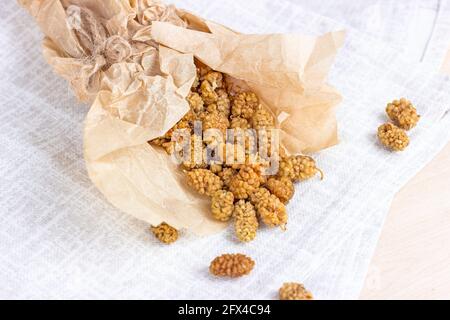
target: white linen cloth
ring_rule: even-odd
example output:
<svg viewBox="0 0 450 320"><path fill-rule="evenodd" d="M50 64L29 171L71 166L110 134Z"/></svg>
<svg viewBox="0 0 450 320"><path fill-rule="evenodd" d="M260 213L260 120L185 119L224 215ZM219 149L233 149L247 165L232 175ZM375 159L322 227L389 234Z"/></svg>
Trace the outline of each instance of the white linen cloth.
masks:
<svg viewBox="0 0 450 320"><path fill-rule="evenodd" d="M367 8L362 10L368 16L362 17L358 13L361 3L348 0L311 2L307 0L291 0L292 3L297 3L321 13L346 22L353 27L365 32L383 41L399 51L408 59L415 59L423 61L429 65L429 72L437 72L442 65L443 57L450 43L450 1L446 0L408 1L376 0L363 1ZM363 239L363 241L357 241L349 240L328 259L324 260L321 267L313 273L310 281L315 282L322 281L330 297L353 298L358 296L365 279L369 290L381 290L380 277L377 266L371 266L371 273L367 275L367 269L374 251L379 235L375 232L371 232L370 227L364 226L355 232L355 238ZM386 213L390 207L390 203L386 203ZM390 32L390 27L396 31ZM376 14L382 11L383 15ZM377 21L369 24L368 21ZM342 6L342 2L347 2ZM450 50L448 54L450 60ZM450 69L446 72L450 74Z"/></svg>
<svg viewBox="0 0 450 320"><path fill-rule="evenodd" d="M433 65L433 70L438 70L450 75L450 5L450 1L446 0L442 0L438 2L437 11L437 15L433 25L433 32L430 38L425 55L425 60ZM445 58L447 63L444 67L444 62Z"/></svg>
<svg viewBox="0 0 450 320"><path fill-rule="evenodd" d="M450 80L431 73L428 64L412 64L406 61L394 46L384 44L369 35L350 29L345 46L340 52L329 80L346 97L338 112L341 140L340 145L315 155L327 178L322 182L316 180L298 185L295 198L289 206L290 220L288 232L270 230L261 232L255 242L247 246L233 242L232 231L208 238L198 238L186 233L176 245L168 247L159 244L147 230L147 225L115 210L94 188L87 177L82 157L82 125L88 106L78 104L64 81L53 74L42 58L40 50L41 35L31 18L13 2L6 2L0 12L0 92L1 138L0 167L0 298L75 298L98 299L108 298L163 299L267 299L276 298L277 290L284 281L304 281L317 298L357 298L374 247L390 202L395 192L424 166L450 140ZM210 19L224 23L241 32L282 32L319 33L339 29L342 24L304 10L301 6L284 1L226 1L183 0L177 3ZM389 153L379 146L375 137L377 127L385 121L384 108L387 101L406 95L415 102L423 117L420 126L411 133L412 145L402 154ZM215 279L208 275L209 260L225 252L243 252L256 259L256 267L251 276L235 281Z"/></svg>
<svg viewBox="0 0 450 320"><path fill-rule="evenodd" d="M367 0L363 1L343 0L324 0L320 1L300 0L287 0L294 5L299 5L318 14L329 17L335 20L346 24L351 27L368 34L375 38L383 41L404 54L408 54L407 50L411 37L418 38L417 33L411 36L411 32L415 29L420 14L420 8L424 2L423 0L411 0L407 1L389 0ZM422 25L423 30L427 29L427 25ZM429 0L428 3L435 1Z"/></svg>

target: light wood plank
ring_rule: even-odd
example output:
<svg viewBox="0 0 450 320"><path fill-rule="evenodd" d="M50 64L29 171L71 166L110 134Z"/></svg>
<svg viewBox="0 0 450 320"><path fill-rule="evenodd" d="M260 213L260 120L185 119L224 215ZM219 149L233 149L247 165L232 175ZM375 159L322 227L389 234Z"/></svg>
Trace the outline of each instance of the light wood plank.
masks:
<svg viewBox="0 0 450 320"><path fill-rule="evenodd" d="M450 143L441 153L396 196L382 233L375 255L373 259L362 295L362 299L450 299Z"/></svg>

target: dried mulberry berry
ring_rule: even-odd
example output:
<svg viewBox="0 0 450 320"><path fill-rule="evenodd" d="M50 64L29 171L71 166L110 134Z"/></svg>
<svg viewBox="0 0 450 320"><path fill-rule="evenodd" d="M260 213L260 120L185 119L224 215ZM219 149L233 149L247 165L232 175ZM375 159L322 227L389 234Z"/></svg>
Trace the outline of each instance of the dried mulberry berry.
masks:
<svg viewBox="0 0 450 320"><path fill-rule="evenodd" d="M166 143L169 141L167 139L163 137L164 138L157 138L153 140L150 141L151 144L155 146L159 146L161 147Z"/></svg>
<svg viewBox="0 0 450 320"><path fill-rule="evenodd" d="M269 167L270 164L271 163L260 157L260 156L257 152L256 154L247 152L245 155L245 162L241 164L242 163L237 163L231 166L235 169L239 170L243 168L250 168L259 176L261 183L261 184L266 182L266 177L264 174L264 170Z"/></svg>
<svg viewBox="0 0 450 320"><path fill-rule="evenodd" d="M263 180L260 174L256 172L250 167L246 166L240 169L238 174L231 179L229 187L230 191L234 194L235 198L240 200L249 198L250 194L254 192L255 190L259 188Z"/></svg>
<svg viewBox="0 0 450 320"><path fill-rule="evenodd" d="M250 119L253 115L259 105L259 101L255 93L247 92L243 92L245 93L240 93L235 96L233 100L232 109L232 115L235 117L241 117L246 119Z"/></svg>
<svg viewBox="0 0 450 320"><path fill-rule="evenodd" d="M209 170L203 169L195 169L186 173L188 185L195 189L199 194L203 195L212 196L216 192L222 189L223 185L221 178L216 175Z"/></svg>
<svg viewBox="0 0 450 320"><path fill-rule="evenodd" d="M224 145L224 162L229 166L234 166L237 164L245 164L246 160L246 150L244 145L239 143L227 143L225 144Z"/></svg>
<svg viewBox="0 0 450 320"><path fill-rule="evenodd" d="M277 155L277 159L287 157L286 151L280 143L280 139L276 132L272 132L272 130L258 130L258 139L260 154L265 158L265 156L275 158Z"/></svg>
<svg viewBox="0 0 450 320"><path fill-rule="evenodd" d="M230 128L233 129L243 129L245 130L250 128L250 125L247 119L240 117L232 117L231 119Z"/></svg>
<svg viewBox="0 0 450 320"><path fill-rule="evenodd" d="M168 140L172 140L172 137L174 133L178 130L187 130L192 133L193 124L196 119L196 118L195 114L191 111L189 111L175 126L170 129L164 137L164 138Z"/></svg>
<svg viewBox="0 0 450 320"><path fill-rule="evenodd" d="M216 129L220 130L224 135L229 126L229 122L228 118L221 113L217 112L209 113L208 111L202 118L203 126L203 130L205 131L211 129Z"/></svg>
<svg viewBox="0 0 450 320"><path fill-rule="evenodd" d="M284 227L287 223L288 218L285 206L276 196L271 194L266 188L260 188L251 194L251 202L255 205L258 214L261 219L266 225L270 227L274 227L279 226Z"/></svg>
<svg viewBox="0 0 450 320"><path fill-rule="evenodd" d="M212 205L211 203L212 214L215 219L220 221L225 222L230 220L233 214L234 206L234 197L232 193L224 190L220 190L215 193L212 198Z"/></svg>
<svg viewBox="0 0 450 320"><path fill-rule="evenodd" d="M175 151L175 143L173 141L169 141L164 143L163 142L162 146L165 150L168 155L172 155Z"/></svg>
<svg viewBox="0 0 450 320"><path fill-rule="evenodd" d="M403 99L393 101L393 102L388 104L386 111L390 119L395 122L398 127L405 130L409 130L415 127L421 118L418 114L416 109L410 101L406 99L402 98Z"/></svg>
<svg viewBox="0 0 450 320"><path fill-rule="evenodd" d="M218 175L220 176L223 181L225 187L229 187L230 183L232 179L237 173L233 168L224 168Z"/></svg>
<svg viewBox="0 0 450 320"><path fill-rule="evenodd" d="M244 200L240 200L240 201L236 203L234 209L235 227L235 231L236 235L241 242L249 242L254 240L256 236L259 225L257 217L255 208L251 203Z"/></svg>
<svg viewBox="0 0 450 320"><path fill-rule="evenodd" d="M279 292L279 296L280 300L312 300L314 299L312 293L307 290L306 289L302 284L296 283L286 283L280 288Z"/></svg>
<svg viewBox="0 0 450 320"><path fill-rule="evenodd" d="M189 103L191 110L196 113L200 113L204 111L204 103L202 99L198 93L192 92L191 92L188 97L187 99Z"/></svg>
<svg viewBox="0 0 450 320"><path fill-rule="evenodd" d="M183 166L187 169L206 169L207 165L204 160L204 155L203 144L201 136L200 136L194 134L190 136L190 154L185 154L185 148L183 148L178 152L179 157L182 161Z"/></svg>
<svg viewBox="0 0 450 320"><path fill-rule="evenodd" d="M211 172L212 172L216 174L218 174L222 172L223 170L223 166L219 164L210 164L210 168Z"/></svg>
<svg viewBox="0 0 450 320"><path fill-rule="evenodd" d="M208 81L213 89L214 90L218 89L223 87L223 74L219 72L213 71L211 71L202 77L202 80L204 80Z"/></svg>
<svg viewBox="0 0 450 320"><path fill-rule="evenodd" d="M260 106L256 111L252 117L251 120L251 124L253 128L257 130L264 129L270 129L274 128L275 124L275 122L274 118L271 113L268 112L264 107Z"/></svg>
<svg viewBox="0 0 450 320"><path fill-rule="evenodd" d="M218 95L218 99L216 103L218 111L224 114L227 118L230 116L231 112L231 103L227 92L223 89L219 89L216 91Z"/></svg>
<svg viewBox="0 0 450 320"><path fill-rule="evenodd" d="M282 177L280 178L270 178L267 182L265 186L269 191L280 199L285 204L291 200L293 196L295 191L294 186L291 180L287 177Z"/></svg>
<svg viewBox="0 0 450 320"><path fill-rule="evenodd" d="M316 167L315 161L311 157L303 156L292 156L283 159L280 163L279 173L278 175L282 177L286 177L290 178L293 182L307 180L313 177L318 173L320 173L323 179L323 172Z"/></svg>
<svg viewBox="0 0 450 320"><path fill-rule="evenodd" d="M210 267L210 273L215 276L224 277L228 277L235 278L247 275L254 269L255 263L251 258L246 256L242 254L226 254L216 258L211 262Z"/></svg>
<svg viewBox="0 0 450 320"><path fill-rule="evenodd" d="M219 89L218 91L217 89L218 98L216 103L208 105L207 110L210 113L221 113L224 117L228 118L230 116L231 110L230 101L227 94L225 90Z"/></svg>
<svg viewBox="0 0 450 320"><path fill-rule="evenodd" d="M409 137L405 131L392 124L388 123L383 125L379 127L378 131L378 135L379 139L383 145L390 149L394 151L403 151L408 147L409 143Z"/></svg>
<svg viewBox="0 0 450 320"><path fill-rule="evenodd" d="M218 98L218 96L211 84L208 81L204 80L201 84L200 89L200 91L199 89L202 98L207 105L213 104L217 102Z"/></svg>
<svg viewBox="0 0 450 320"><path fill-rule="evenodd" d="M228 142L225 154L225 160L227 165L236 170L239 170L243 168L252 169L260 177L260 181L263 182L265 181L264 174L264 169L270 166L270 162L260 156L257 149L254 149L248 145L248 140L245 140L246 145L242 145L241 143L232 144Z"/></svg>
<svg viewBox="0 0 450 320"><path fill-rule="evenodd" d="M152 227L151 230L157 239L163 243L167 244L171 244L177 241L178 237L178 231L174 228L165 223L162 223L162 224L156 227Z"/></svg>
<svg viewBox="0 0 450 320"><path fill-rule="evenodd" d="M194 122L198 120L198 115L196 114L191 110L183 117L182 121L189 124L189 127L193 128L193 126ZM184 127L187 128L188 128L188 126Z"/></svg>

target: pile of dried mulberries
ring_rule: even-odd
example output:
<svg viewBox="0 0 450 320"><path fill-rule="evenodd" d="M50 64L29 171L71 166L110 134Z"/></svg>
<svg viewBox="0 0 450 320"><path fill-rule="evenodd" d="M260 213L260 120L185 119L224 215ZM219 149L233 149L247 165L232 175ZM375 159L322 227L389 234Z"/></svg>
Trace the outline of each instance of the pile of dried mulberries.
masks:
<svg viewBox="0 0 450 320"><path fill-rule="evenodd" d="M186 183L200 194L211 198L211 216L219 221L232 223L238 240L242 242L249 242L255 239L260 225L285 229L288 219L286 205L294 195L294 183L312 178L317 174L323 175L312 158L305 156L288 156L272 133L276 126L276 119L260 102L256 94L247 90L241 90L230 84L226 75L201 65L198 69L197 78L187 99L191 110L179 123L164 136L149 142L153 145L163 147L170 155L180 158L186 177ZM240 143L227 139L229 131L246 133ZM161 225L156 233L158 239L167 239L161 232L174 232ZM273 159L277 160L279 169L274 172L266 173ZM206 134L212 128L223 134L224 139L219 139L213 135ZM179 144L187 138L189 142L180 149ZM261 148L265 151L265 156L261 156ZM207 157L214 153L213 161ZM200 123L201 130L196 129ZM183 135L175 135L181 131Z"/></svg>

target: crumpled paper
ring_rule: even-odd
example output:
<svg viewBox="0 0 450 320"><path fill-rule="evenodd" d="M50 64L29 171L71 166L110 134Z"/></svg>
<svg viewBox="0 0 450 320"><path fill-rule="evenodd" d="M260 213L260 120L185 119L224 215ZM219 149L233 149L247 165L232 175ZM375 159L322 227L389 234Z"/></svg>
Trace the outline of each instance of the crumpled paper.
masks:
<svg viewBox="0 0 450 320"><path fill-rule="evenodd" d="M343 44L344 32L329 33L320 37L313 37L281 34L277 35L242 35L235 33L224 27L211 22L206 22L211 33L202 32L181 28L167 23L153 22L152 38L159 43L181 52L193 54L199 60L214 69L245 81L253 91L257 93L261 100L278 118L281 131L281 141L290 153L315 152L333 145L337 143L337 127L333 109L341 100L340 95L331 87L325 83L327 73L331 66L338 49Z"/></svg>
<svg viewBox="0 0 450 320"><path fill-rule="evenodd" d="M194 57L214 69L225 73L245 83L260 96L262 103L277 116L283 145L290 153L313 152L335 145L338 141L334 109L341 99L340 94L326 83L326 76L338 50L343 44L344 32L333 32L319 37L292 35L241 35L223 26L202 19L190 13L151 0L19 0L31 13L45 34L44 56L57 73L68 80L80 100L93 103L85 122L84 140L86 164L91 180L112 204L123 211L154 225L165 222L179 229L186 228L199 235L206 235L218 232L227 225L210 219L207 199L195 195L186 187L182 174L163 151L149 145L148 141L163 135L185 115L189 109L186 99L196 75Z"/></svg>
<svg viewBox="0 0 450 320"><path fill-rule="evenodd" d="M46 36L43 47L45 58L58 74L67 79L78 98L83 102L92 103L102 87L106 70L115 63L127 62L143 68L148 75L153 75L158 72L157 63L157 53L158 45L149 38L152 21L167 21L178 26L185 26L185 22L179 18L173 6L165 6L157 1L143 0L106 0L102 1L90 0L18 0L22 5L26 7L35 19Z"/></svg>

